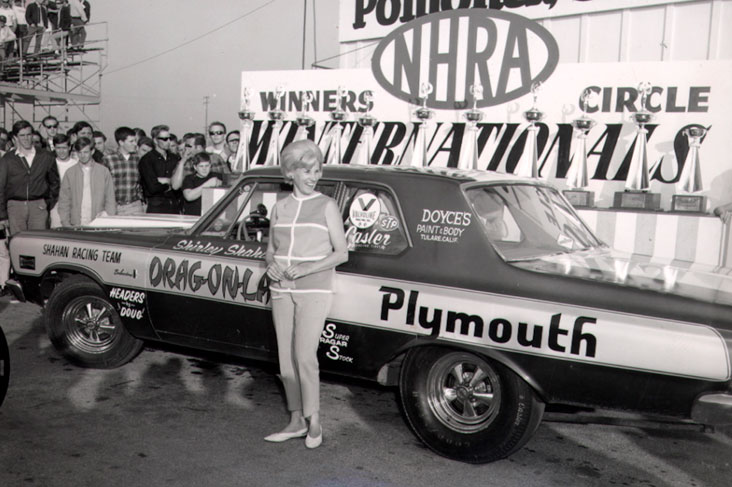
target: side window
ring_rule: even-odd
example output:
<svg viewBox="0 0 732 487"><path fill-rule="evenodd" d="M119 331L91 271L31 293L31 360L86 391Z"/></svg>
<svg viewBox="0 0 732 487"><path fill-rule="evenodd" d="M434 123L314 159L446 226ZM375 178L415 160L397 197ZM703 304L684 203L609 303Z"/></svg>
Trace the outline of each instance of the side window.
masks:
<svg viewBox="0 0 732 487"><path fill-rule="evenodd" d="M246 184L239 188L239 193L202 232L202 235L215 236L245 241L267 242L269 235L269 217L276 202L290 194L291 186L279 183L270 182Z"/></svg>
<svg viewBox="0 0 732 487"><path fill-rule="evenodd" d="M405 232L403 222L400 217L394 199L390 193L382 189L372 188L361 186L347 186L344 197L345 203L343 216L347 240L350 251L390 255L398 254L408 247L408 242Z"/></svg>

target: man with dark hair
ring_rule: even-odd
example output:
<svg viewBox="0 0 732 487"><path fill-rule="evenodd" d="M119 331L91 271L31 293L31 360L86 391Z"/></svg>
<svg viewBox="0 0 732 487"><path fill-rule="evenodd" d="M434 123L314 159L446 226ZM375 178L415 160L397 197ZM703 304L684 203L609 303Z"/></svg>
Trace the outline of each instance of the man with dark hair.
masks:
<svg viewBox="0 0 732 487"><path fill-rule="evenodd" d="M79 159L78 163L67 170L62 181L58 204L58 210L62 226L81 226L86 225L99 216L116 215L114 188L111 175L106 167L93 161L91 156L94 145L91 139L81 136L74 145L74 149Z"/></svg>
<svg viewBox="0 0 732 487"><path fill-rule="evenodd" d="M59 123L56 117L49 115L44 117L41 123L40 131L49 150L55 151L53 139L58 133L59 127Z"/></svg>
<svg viewBox="0 0 732 487"><path fill-rule="evenodd" d="M71 145L68 136L65 134L57 134L53 139L55 150L56 164L59 175L60 181L62 181L66 171L78 162L76 158L71 156ZM51 228L61 227L61 222L58 210L58 203L50 211L50 224Z"/></svg>
<svg viewBox="0 0 732 487"><path fill-rule="evenodd" d="M26 229L42 229L48 227L48 209L55 205L59 192L59 177L54 156L44 149L36 149L33 145L33 128L29 122L22 120L13 123L12 136L14 141L15 149L6 153L0 160L0 225L9 227L10 235Z"/></svg>
<svg viewBox="0 0 732 487"><path fill-rule="evenodd" d="M137 152L137 142L134 130L125 126L115 129L114 136L118 147L117 151L104 156L103 163L110 171L113 178L118 215L130 215L141 214L145 212L142 200L142 189L140 184L139 159Z"/></svg>
<svg viewBox="0 0 732 487"><path fill-rule="evenodd" d="M151 134L156 148L142 157L139 164L143 193L148 202L147 213L179 214L180 212L178 196L171 186L171 178L176 168L179 158L167 150L170 143L170 133L168 125L158 125L152 128Z"/></svg>
<svg viewBox="0 0 732 487"><path fill-rule="evenodd" d="M107 153L106 147L107 136L103 132L96 130L93 131L94 152L93 157L96 162L101 162L103 157Z"/></svg>

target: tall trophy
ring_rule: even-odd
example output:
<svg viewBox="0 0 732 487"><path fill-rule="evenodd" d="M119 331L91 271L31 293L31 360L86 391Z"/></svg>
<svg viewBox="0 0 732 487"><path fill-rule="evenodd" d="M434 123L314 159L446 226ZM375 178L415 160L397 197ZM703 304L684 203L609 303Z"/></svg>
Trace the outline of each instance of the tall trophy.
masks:
<svg viewBox="0 0 732 487"><path fill-rule="evenodd" d="M707 131L703 126L695 125L686 128L683 133L687 138L689 142L689 147L680 179L677 186L682 194L676 194L672 196L672 211L681 212L698 213L702 213L706 211L706 200L705 196L697 194L691 194L703 191L699 154L699 150L701 142Z"/></svg>
<svg viewBox="0 0 732 487"><path fill-rule="evenodd" d="M294 140L303 140L308 138L308 128L315 124L315 120L307 113L311 106L314 97L310 91L303 92L303 110L297 115L296 120L297 129Z"/></svg>
<svg viewBox="0 0 732 487"><path fill-rule="evenodd" d="M371 161L371 147L374 131L374 127L377 121L377 119L369 113L373 98L373 94L367 91L364 95L364 100L367 107L366 112L357 118L357 122L363 129L358 149L351 164L364 165L369 165Z"/></svg>
<svg viewBox="0 0 732 487"><path fill-rule="evenodd" d="M483 118L483 112L477 109L477 101L483 98L483 87L479 84L474 84L470 86L469 90L473 98L473 107L465 112L463 115L467 122L467 139L463 145L458 163L458 169L465 169L474 170L478 169L478 158L479 154L478 141L478 124Z"/></svg>
<svg viewBox="0 0 732 487"><path fill-rule="evenodd" d="M344 86L339 86L337 90L337 105L335 110L330 113L330 118L334 122L332 130L327 164L342 164L342 129L341 122L347 120L348 114L344 109L344 107L348 93Z"/></svg>
<svg viewBox="0 0 732 487"><path fill-rule="evenodd" d="M276 102L274 108L268 111L269 118L273 123L272 128L272 132L266 158L265 165L280 165L280 133L286 113L280 109L280 101L285 92L283 86L276 86L275 93Z"/></svg>
<svg viewBox="0 0 732 487"><path fill-rule="evenodd" d="M412 113L418 121L417 123L415 140L410 165L414 167L423 167L427 165L427 143L426 132L428 120L432 118L434 111L426 107L428 97L433 91L433 85L427 81L420 84L419 97L421 105Z"/></svg>
<svg viewBox="0 0 732 487"><path fill-rule="evenodd" d="M249 151L251 132L255 115L254 111L250 109L251 99L251 89L248 87L243 87L242 92L241 108L238 114L240 121L240 141L238 146L234 164L231 171L235 173L240 173L249 169L251 164L251 157Z"/></svg>
<svg viewBox="0 0 732 487"><path fill-rule="evenodd" d="M660 210L660 193L649 193L650 183L647 155L647 130L644 126L652 121L653 116L646 108L646 100L651 91L651 84L647 82L641 82L637 89L641 97L641 110L633 114L632 118L637 128L635 144L624 192L615 192L613 208L644 210Z"/></svg>
<svg viewBox="0 0 732 487"><path fill-rule="evenodd" d="M538 149L537 145L539 127L535 124L543 119L544 115L536 106L540 83L533 83L531 89L533 100L532 107L523 114L526 121L530 124L527 130L528 132L524 149L520 159L515 170L515 174L519 176L536 178L539 176L538 165Z"/></svg>
<svg viewBox="0 0 732 487"><path fill-rule="evenodd" d="M585 89L580 97L580 107L582 111L582 116L572 121L572 125L576 135L576 141L571 165L567 174L567 184L571 189L563 191L563 193L574 207L581 208L586 208L594 206L594 192L583 189L589 185L589 181L586 142L587 135L594 126L596 122L587 115L587 105L593 95L591 90Z"/></svg>

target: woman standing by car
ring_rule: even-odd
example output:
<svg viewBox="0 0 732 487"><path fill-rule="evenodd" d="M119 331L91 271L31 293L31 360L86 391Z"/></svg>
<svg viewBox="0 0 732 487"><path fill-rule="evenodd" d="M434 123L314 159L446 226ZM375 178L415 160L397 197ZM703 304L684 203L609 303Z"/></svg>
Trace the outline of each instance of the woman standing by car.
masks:
<svg viewBox="0 0 732 487"><path fill-rule="evenodd" d="M348 260L348 252L342 219L335 200L315 190L322 173L323 155L315 143L309 140L299 140L285 147L281 155L281 170L286 179L293 183L293 192L289 196L278 201L273 210L270 225L270 238L266 255L267 274L271 281L272 310L277 339L281 378L284 385L290 419L288 424L282 431L265 437L266 441L279 442L306 436L305 445L309 448L316 448L323 442L319 411L319 366L317 356L319 340L332 300L335 267Z"/></svg>

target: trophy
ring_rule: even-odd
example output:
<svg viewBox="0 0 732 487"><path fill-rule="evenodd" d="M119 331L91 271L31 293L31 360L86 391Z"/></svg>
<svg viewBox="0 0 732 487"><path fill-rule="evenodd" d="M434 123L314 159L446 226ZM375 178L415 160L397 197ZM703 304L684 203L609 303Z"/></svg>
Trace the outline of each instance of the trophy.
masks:
<svg viewBox="0 0 732 487"><path fill-rule="evenodd" d="M312 92L306 91L303 95L303 110L297 115L296 120L297 129L294 140L302 140L308 138L308 128L315 124L315 120L307 114L308 109L310 108L313 100Z"/></svg>
<svg viewBox="0 0 732 487"><path fill-rule="evenodd" d="M532 84L531 91L533 98L533 102L532 107L523 114L526 121L530 124L527 130L528 132L524 149L520 159L515 170L516 175L526 177L530 177L534 178L538 177L538 153L537 142L539 127L535 124L543 119L544 113L539 110L536 106L538 95L538 90L541 83L537 82Z"/></svg>
<svg viewBox="0 0 732 487"><path fill-rule="evenodd" d="M641 97L641 110L633 114L632 118L637 128L635 145L624 192L615 192L613 208L647 210L660 210L660 194L647 192L650 187L649 172L647 157L647 130L644 126L651 122L653 117L651 113L646 110L646 100L651 91L651 84L647 82L641 82L637 89Z"/></svg>
<svg viewBox="0 0 732 487"><path fill-rule="evenodd" d="M250 110L251 98L251 89L248 87L242 87L241 108L238 114L240 121L240 139L235 158L234 166L231 171L235 173L240 173L249 169L251 164L251 159L249 151L249 145L251 137L251 131L255 115L254 111Z"/></svg>
<svg viewBox="0 0 732 487"><path fill-rule="evenodd" d="M583 189L589 185L588 166L587 159L586 140L588 132L595 126L595 121L587 116L587 107L588 103L593 96L593 92L589 89L585 89L580 97L580 107L582 111L582 116L572 121L572 125L576 133L577 142L576 142L571 165L567 174L567 184L571 189L563 191L563 193L573 206L579 208L585 208L592 207L594 203L594 192Z"/></svg>
<svg viewBox="0 0 732 487"><path fill-rule="evenodd" d="M364 100L367 107L366 112L357 119L357 123L361 126L363 130L358 151L351 164L366 165L370 164L371 156L371 144L373 137L374 129L377 119L369 113L373 98L373 94L368 90L364 95Z"/></svg>
<svg viewBox="0 0 732 487"><path fill-rule="evenodd" d="M420 84L419 97L421 104L413 113L418 121L417 123L414 150L411 158L410 165L414 167L424 167L427 163L427 142L426 135L427 121L432 118L434 111L426 107L428 97L433 91L432 83L426 82Z"/></svg>
<svg viewBox="0 0 732 487"><path fill-rule="evenodd" d="M469 87L470 92L473 96L473 105L472 109L466 111L463 115L467 122L467 141L463 144L458 164L458 169L468 169L473 170L478 169L478 158L479 154L478 141L478 129L477 124L483 119L483 112L477 109L477 100L483 98L483 87L479 84L474 84Z"/></svg>
<svg viewBox="0 0 732 487"><path fill-rule="evenodd" d="M339 86L337 90L337 105L335 110L330 113L330 117L334 123L331 134L330 150L328 156L328 164L340 164L342 161L342 131L341 122L347 120L348 114L343 108L345 104L348 93L343 86Z"/></svg>
<svg viewBox="0 0 732 487"><path fill-rule="evenodd" d="M706 211L706 200L705 196L692 194L703 190L699 157L699 149L701 145L701 140L706 134L707 130L701 126L696 125L685 128L682 133L687 137L689 143L689 147L678 186L683 194L676 194L672 196L672 211L683 212L701 213Z"/></svg>
<svg viewBox="0 0 732 487"><path fill-rule="evenodd" d="M275 96L276 100L274 108L268 111L268 116L273 123L273 127L267 154L265 165L280 165L280 133L286 113L280 109L280 101L285 92L283 86L277 86L275 90Z"/></svg>

